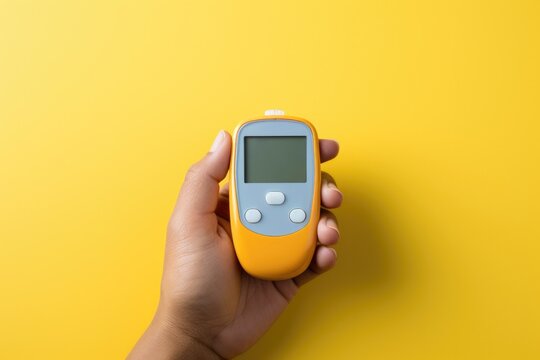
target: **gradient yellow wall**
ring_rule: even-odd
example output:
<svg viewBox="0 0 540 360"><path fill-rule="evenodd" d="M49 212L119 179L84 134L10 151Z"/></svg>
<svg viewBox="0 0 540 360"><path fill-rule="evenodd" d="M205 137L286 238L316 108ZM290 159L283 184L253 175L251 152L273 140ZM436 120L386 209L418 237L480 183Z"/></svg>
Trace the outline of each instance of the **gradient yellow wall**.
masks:
<svg viewBox="0 0 540 360"><path fill-rule="evenodd" d="M314 121L321 136L340 140L341 157L323 167L334 174L345 195L344 206L338 211L342 232L337 269L305 288L277 324L243 359L538 359L540 355L540 238L539 223L540 105L540 3L536 1L64 1L0 1L0 359L115 359L124 357L149 322L158 299L166 223L187 167L206 152L219 129L232 130L236 123L276 107Z"/></svg>

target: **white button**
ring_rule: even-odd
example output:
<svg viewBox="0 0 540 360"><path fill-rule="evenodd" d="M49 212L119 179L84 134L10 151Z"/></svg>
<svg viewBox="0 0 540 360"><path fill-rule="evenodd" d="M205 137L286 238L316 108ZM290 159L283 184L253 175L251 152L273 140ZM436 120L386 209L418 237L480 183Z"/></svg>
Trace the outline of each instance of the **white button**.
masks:
<svg viewBox="0 0 540 360"><path fill-rule="evenodd" d="M265 116L278 116L283 115L286 113L282 110L276 109L269 109L271 110L266 110L264 113Z"/></svg>
<svg viewBox="0 0 540 360"><path fill-rule="evenodd" d="M280 205L284 203L285 199L285 195L281 192L268 192L265 197L266 201L267 204L272 205Z"/></svg>
<svg viewBox="0 0 540 360"><path fill-rule="evenodd" d="M256 209L248 209L245 213L245 219L250 223L256 223L260 221L262 216L260 211Z"/></svg>
<svg viewBox="0 0 540 360"><path fill-rule="evenodd" d="M306 213L301 209L300 209L296 208L298 209L294 209L289 213L289 217L292 222L296 223L300 223L304 221L306 217Z"/></svg>

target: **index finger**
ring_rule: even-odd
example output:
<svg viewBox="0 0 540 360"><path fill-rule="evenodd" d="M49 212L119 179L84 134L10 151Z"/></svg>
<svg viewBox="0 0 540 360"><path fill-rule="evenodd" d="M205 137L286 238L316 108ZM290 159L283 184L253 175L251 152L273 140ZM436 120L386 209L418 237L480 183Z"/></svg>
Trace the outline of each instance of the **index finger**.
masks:
<svg viewBox="0 0 540 360"><path fill-rule="evenodd" d="M339 151L339 145L337 141L330 139L320 139L319 142L320 154L320 158L321 162L325 162L330 160L334 158L338 155Z"/></svg>

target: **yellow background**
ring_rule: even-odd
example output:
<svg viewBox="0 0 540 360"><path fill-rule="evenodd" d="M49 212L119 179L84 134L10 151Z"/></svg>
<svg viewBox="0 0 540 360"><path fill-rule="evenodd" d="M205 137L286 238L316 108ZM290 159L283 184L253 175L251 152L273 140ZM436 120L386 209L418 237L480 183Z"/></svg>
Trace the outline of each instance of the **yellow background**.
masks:
<svg viewBox="0 0 540 360"><path fill-rule="evenodd" d="M340 140L342 155L322 168L333 173L346 197L338 213L342 230L337 269L305 287L273 329L242 359L538 359L540 355L540 266L539 197L540 2L534 1L170 1L0 1L0 359L112 359L125 357L151 318L158 299L166 224L187 167L206 152L218 131L277 107L315 122L321 136Z"/></svg>

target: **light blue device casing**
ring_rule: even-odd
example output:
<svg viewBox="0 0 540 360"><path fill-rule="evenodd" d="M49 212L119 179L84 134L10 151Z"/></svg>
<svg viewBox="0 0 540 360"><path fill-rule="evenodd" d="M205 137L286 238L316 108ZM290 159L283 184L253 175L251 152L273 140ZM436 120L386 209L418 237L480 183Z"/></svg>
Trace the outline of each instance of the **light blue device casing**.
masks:
<svg viewBox="0 0 540 360"><path fill-rule="evenodd" d="M311 208L313 199L315 168L315 164L313 144L313 135L310 128L305 124L299 121L280 119L266 119L246 123L239 130L236 151L236 176L237 200L241 222L247 228L256 233L267 236L279 236L291 234L305 227L311 215ZM306 183L245 183L245 141L246 136L306 136ZM280 205L271 205L266 203L265 197L268 192L282 192L285 196L285 202ZM250 223L246 220L244 215L248 209L258 209L262 215L261 220L256 223ZM289 218L289 212L294 209L302 209L306 215L305 220L300 223L294 223Z"/></svg>

